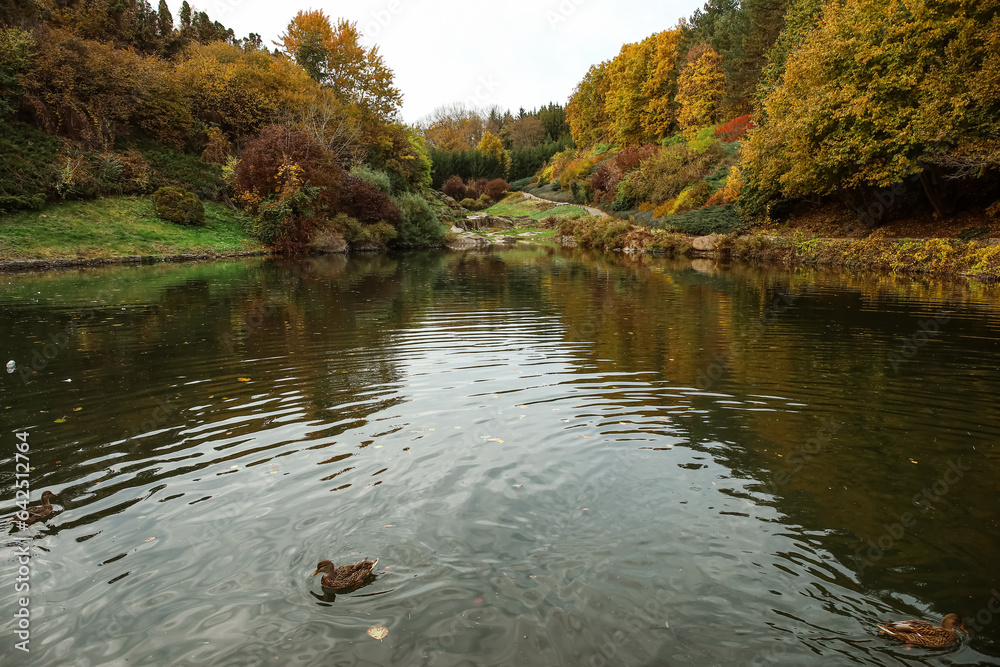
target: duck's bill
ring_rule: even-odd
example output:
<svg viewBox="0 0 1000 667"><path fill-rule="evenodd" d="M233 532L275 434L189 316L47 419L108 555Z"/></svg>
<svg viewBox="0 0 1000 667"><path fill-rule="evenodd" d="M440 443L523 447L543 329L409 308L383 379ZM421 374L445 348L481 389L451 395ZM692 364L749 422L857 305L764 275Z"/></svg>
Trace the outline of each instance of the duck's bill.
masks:
<svg viewBox="0 0 1000 667"><path fill-rule="evenodd" d="M311 577L315 576L315 575L320 573L322 571L319 569L317 569L314 573L309 576Z"/></svg>

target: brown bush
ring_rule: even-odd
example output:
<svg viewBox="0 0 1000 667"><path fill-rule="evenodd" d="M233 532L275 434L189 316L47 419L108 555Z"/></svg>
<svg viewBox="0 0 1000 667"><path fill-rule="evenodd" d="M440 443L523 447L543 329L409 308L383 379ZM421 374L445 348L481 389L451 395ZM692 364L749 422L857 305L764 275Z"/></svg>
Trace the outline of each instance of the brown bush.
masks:
<svg viewBox="0 0 1000 667"><path fill-rule="evenodd" d="M461 201L467 197L467 189L461 177L454 175L446 180L441 189L444 193L457 201Z"/></svg>
<svg viewBox="0 0 1000 667"><path fill-rule="evenodd" d="M401 219L401 212L389 196L367 180L348 176L346 182L346 186L342 195L341 210L363 224L373 224L384 222L394 226L398 225Z"/></svg>
<svg viewBox="0 0 1000 667"><path fill-rule="evenodd" d="M488 182L485 188L485 193L489 198L495 202L500 200L505 193L509 192L510 186L506 180L497 178Z"/></svg>

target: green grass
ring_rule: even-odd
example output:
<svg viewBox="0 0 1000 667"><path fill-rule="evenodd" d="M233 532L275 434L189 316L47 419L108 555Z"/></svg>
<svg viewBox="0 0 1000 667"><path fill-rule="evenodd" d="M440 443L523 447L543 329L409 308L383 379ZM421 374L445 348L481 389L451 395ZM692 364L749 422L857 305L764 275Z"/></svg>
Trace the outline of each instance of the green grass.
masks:
<svg viewBox="0 0 1000 667"><path fill-rule="evenodd" d="M491 215L509 217L529 217L534 220L539 220L551 217L562 219L568 218L572 219L582 217L589 214L583 209L576 206L557 206L553 203L540 201L527 198L515 193L507 197L485 211Z"/></svg>
<svg viewBox="0 0 1000 667"><path fill-rule="evenodd" d="M154 215L151 197L124 197L54 204L37 211L26 211L0 216L0 260L83 258L87 259L147 255L158 256L184 254L230 253L263 250L260 245L247 239L242 223L243 215L223 204L205 202L206 225L202 227L187 227L161 220Z"/></svg>

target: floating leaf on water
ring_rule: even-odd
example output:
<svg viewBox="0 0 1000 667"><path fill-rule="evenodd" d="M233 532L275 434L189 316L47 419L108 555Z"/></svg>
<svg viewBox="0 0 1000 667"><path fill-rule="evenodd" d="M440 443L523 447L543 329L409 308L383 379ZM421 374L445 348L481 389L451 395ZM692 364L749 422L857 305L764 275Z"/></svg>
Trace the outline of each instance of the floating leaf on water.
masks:
<svg viewBox="0 0 1000 667"><path fill-rule="evenodd" d="M83 407L78 407L73 409L75 410L73 411L82 411L83 409Z"/></svg>
<svg viewBox="0 0 1000 667"><path fill-rule="evenodd" d="M918 464L918 461L915 460L911 458L910 457L909 461L914 464Z"/></svg>
<svg viewBox="0 0 1000 667"><path fill-rule="evenodd" d="M158 538L154 537L150 537L148 538L143 541L148 543L149 542L154 541Z"/></svg>
<svg viewBox="0 0 1000 667"><path fill-rule="evenodd" d="M241 382L250 382L251 380L251 378L238 378L238 381Z"/></svg>
<svg viewBox="0 0 1000 667"><path fill-rule="evenodd" d="M382 641L388 634L388 629L384 626L377 625L371 627L367 630L367 634L373 638Z"/></svg>
<svg viewBox="0 0 1000 667"><path fill-rule="evenodd" d="M64 419L66 418L63 418L55 420L55 423L64 423L68 420Z"/></svg>

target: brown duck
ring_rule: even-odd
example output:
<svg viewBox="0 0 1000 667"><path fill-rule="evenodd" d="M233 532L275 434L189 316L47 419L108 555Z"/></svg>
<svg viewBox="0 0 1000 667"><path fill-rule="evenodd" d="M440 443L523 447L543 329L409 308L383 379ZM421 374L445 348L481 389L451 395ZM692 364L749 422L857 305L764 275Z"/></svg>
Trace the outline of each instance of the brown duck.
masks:
<svg viewBox="0 0 1000 667"><path fill-rule="evenodd" d="M321 580L321 585L326 589L338 590L358 587L372 574L372 570L378 562L377 558L373 561L368 561L366 556L364 560L337 568L332 561L326 560L319 562L316 570L310 577L323 572L324 574Z"/></svg>
<svg viewBox="0 0 1000 667"><path fill-rule="evenodd" d="M51 514L53 510L51 503L51 499L57 495L50 491L45 491L42 495L42 505L27 508L28 518L22 522L26 525L30 525L38 521L43 520ZM21 521L16 514L9 520L14 523L20 523Z"/></svg>
<svg viewBox="0 0 1000 667"><path fill-rule="evenodd" d="M888 634L909 644L927 647L949 647L957 641L956 627L960 627L964 631L961 619L957 614L952 613L944 617L940 627L921 620L914 620L891 622L876 626L881 630L880 634Z"/></svg>

